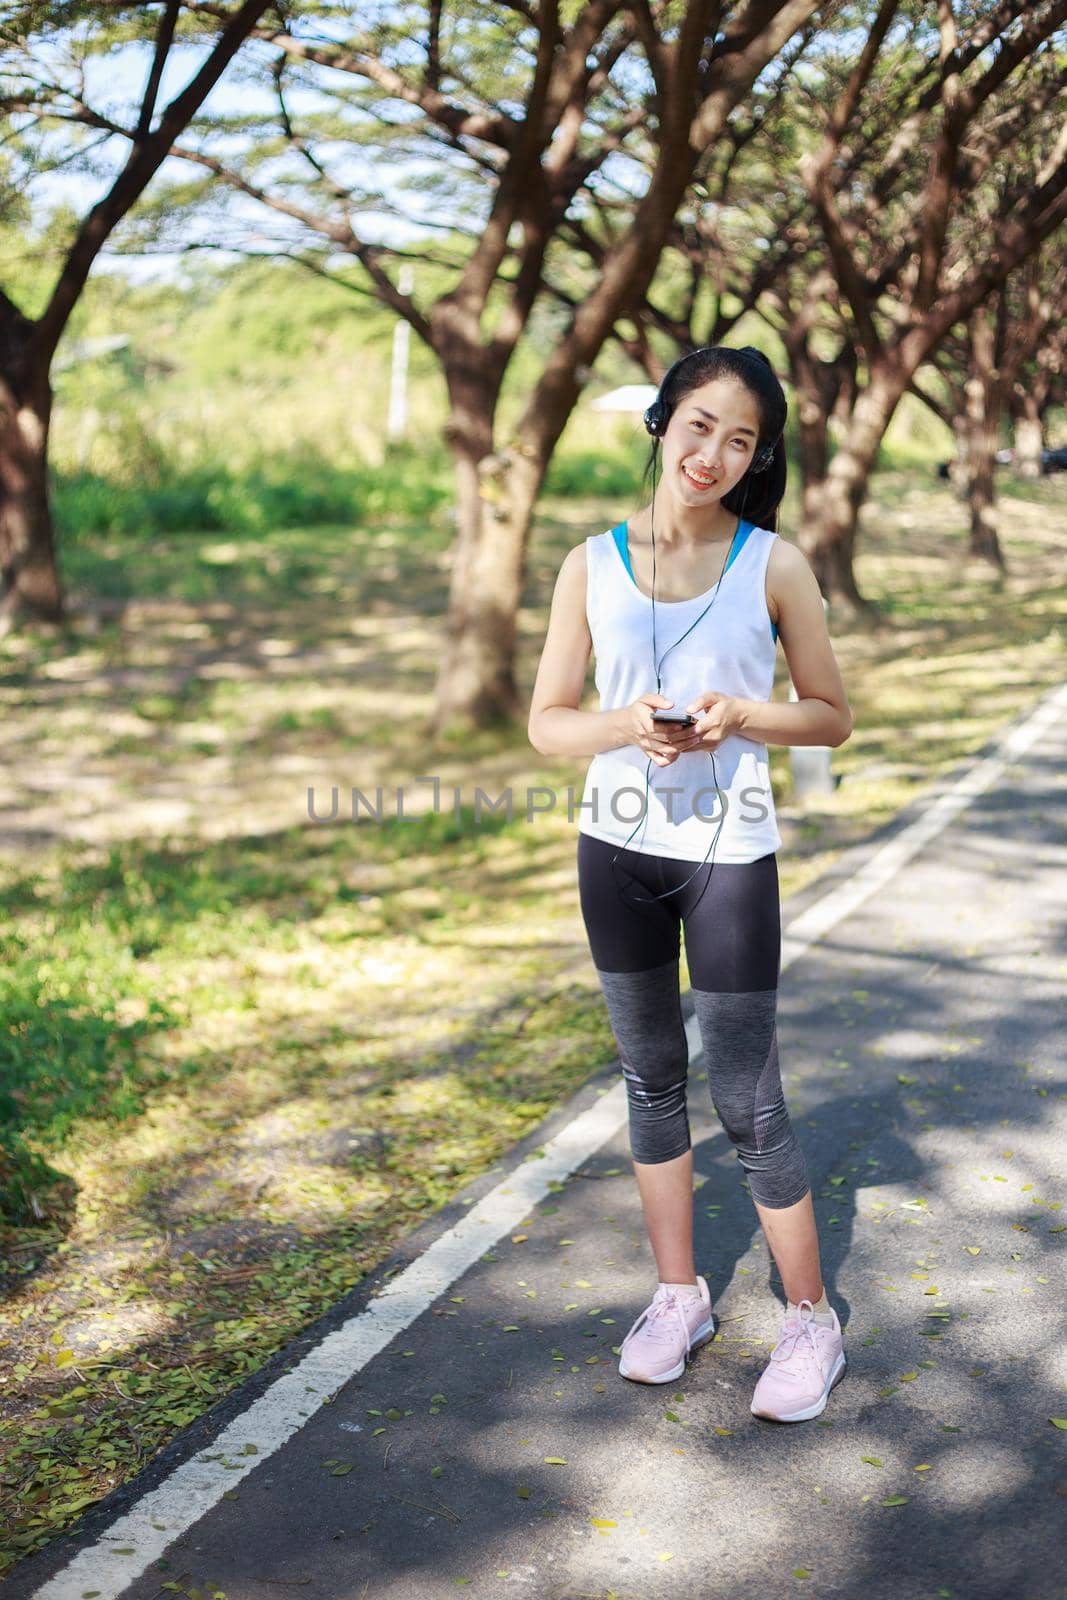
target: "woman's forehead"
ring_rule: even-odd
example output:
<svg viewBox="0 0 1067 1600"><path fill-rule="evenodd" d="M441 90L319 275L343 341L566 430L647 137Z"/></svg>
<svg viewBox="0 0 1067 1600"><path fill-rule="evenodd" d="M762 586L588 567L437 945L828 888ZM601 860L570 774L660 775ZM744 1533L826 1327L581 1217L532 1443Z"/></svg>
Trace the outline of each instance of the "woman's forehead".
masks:
<svg viewBox="0 0 1067 1600"><path fill-rule="evenodd" d="M755 424L759 423L759 410L754 396L743 384L730 377L717 377L684 394L680 402L700 406L727 422Z"/></svg>

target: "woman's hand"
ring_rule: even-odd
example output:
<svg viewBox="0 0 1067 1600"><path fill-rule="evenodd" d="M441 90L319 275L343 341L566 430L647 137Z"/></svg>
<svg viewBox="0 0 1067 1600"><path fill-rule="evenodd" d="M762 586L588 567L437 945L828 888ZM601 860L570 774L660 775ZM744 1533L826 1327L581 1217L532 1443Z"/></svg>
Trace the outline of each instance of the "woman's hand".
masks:
<svg viewBox="0 0 1067 1600"><path fill-rule="evenodd" d="M702 750L713 751L727 738L739 731L741 709L744 702L740 697L725 695L709 690L695 697L684 709L692 713L703 712L694 725L679 728L673 740L679 753Z"/></svg>
<svg viewBox="0 0 1067 1600"><path fill-rule="evenodd" d="M640 747L660 767L666 766L677 760L680 750L676 741L679 732L693 732L693 727L683 729L666 724L653 721L651 713L655 708L670 709L674 704L673 700L659 693L649 692L641 696L627 708L628 716L627 724L631 737L630 741Z"/></svg>

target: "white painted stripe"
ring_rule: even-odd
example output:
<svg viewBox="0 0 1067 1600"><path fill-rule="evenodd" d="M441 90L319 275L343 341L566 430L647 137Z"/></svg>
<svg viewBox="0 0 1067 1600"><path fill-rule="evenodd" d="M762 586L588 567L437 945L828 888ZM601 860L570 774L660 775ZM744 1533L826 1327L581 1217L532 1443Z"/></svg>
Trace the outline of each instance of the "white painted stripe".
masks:
<svg viewBox="0 0 1067 1600"><path fill-rule="evenodd" d="M550 1185L570 1175L623 1126L628 1115L624 1083L621 1079L543 1146L543 1156L528 1158L374 1297L369 1304L307 1353L293 1370L282 1375L202 1452L181 1465L35 1592L35 1600L81 1600L86 1590L96 1591L102 1600L115 1600L173 1541L209 1512L224 1495L297 1432L325 1399L370 1362L548 1194ZM857 872L798 917L783 942L782 970L886 882L976 796L997 780L1010 757L1023 753L1067 708L1067 683L1043 698L1033 712L913 823L879 849ZM702 1051L697 1021L694 1015L685 1022L691 1061ZM255 1455L241 1454L250 1443L256 1447Z"/></svg>
<svg viewBox="0 0 1067 1600"><path fill-rule="evenodd" d="M281 1376L202 1452L181 1465L111 1525L94 1546L88 1547L34 1593L42 1600L81 1600L85 1590L97 1590L102 1600L113 1600L155 1561L173 1540L211 1510L224 1494L296 1433L326 1398L371 1361L549 1193L549 1185L568 1176L617 1131L626 1116L625 1085L620 1081L543 1146L544 1156L528 1158L402 1272L388 1282L367 1307L323 1339L292 1371ZM241 1454L249 1444L257 1447L254 1455Z"/></svg>

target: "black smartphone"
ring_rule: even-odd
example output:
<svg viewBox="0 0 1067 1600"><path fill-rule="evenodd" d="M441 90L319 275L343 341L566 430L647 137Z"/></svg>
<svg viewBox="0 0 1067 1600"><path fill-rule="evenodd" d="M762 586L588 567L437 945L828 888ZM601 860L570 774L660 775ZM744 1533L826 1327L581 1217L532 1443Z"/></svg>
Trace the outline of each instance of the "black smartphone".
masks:
<svg viewBox="0 0 1067 1600"><path fill-rule="evenodd" d="M690 713L669 709L655 708L652 712L652 720L656 721L685 726L693 724L697 721L697 717Z"/></svg>

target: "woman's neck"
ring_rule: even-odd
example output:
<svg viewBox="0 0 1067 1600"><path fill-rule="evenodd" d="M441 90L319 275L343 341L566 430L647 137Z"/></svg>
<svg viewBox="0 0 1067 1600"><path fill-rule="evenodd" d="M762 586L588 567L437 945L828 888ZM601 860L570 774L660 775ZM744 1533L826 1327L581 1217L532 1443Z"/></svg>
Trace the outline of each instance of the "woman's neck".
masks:
<svg viewBox="0 0 1067 1600"><path fill-rule="evenodd" d="M656 506L654 525L651 506L646 506L631 523L642 539L649 539L653 528L657 547L685 551L729 543L737 533L741 520L736 514L720 507L713 522L707 511L701 510L694 516L692 508L668 506L665 511L661 500Z"/></svg>

